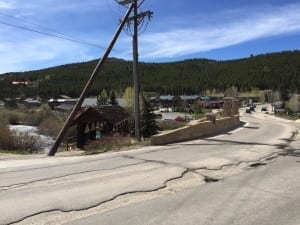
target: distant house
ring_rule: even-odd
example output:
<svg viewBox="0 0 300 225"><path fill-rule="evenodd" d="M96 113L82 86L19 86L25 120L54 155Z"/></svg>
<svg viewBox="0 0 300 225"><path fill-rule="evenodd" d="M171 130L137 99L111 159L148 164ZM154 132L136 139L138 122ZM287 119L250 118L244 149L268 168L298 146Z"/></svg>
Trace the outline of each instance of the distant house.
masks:
<svg viewBox="0 0 300 225"><path fill-rule="evenodd" d="M42 104L42 102L36 99L28 98L24 100L23 103L24 104L26 108L31 108L40 107Z"/></svg>
<svg viewBox="0 0 300 225"><path fill-rule="evenodd" d="M11 81L12 85L21 85L28 86L30 82L28 81L12 81L12 83Z"/></svg>
<svg viewBox="0 0 300 225"><path fill-rule="evenodd" d="M272 103L272 106L275 111L275 109L279 109L283 108L283 102L276 102Z"/></svg>
<svg viewBox="0 0 300 225"><path fill-rule="evenodd" d="M285 109L283 108L275 108L274 110L275 114L280 115L281 115L281 116L285 114Z"/></svg>
<svg viewBox="0 0 300 225"><path fill-rule="evenodd" d="M53 110L56 110L57 107L63 105L70 105L74 106L76 104L77 100L78 99L66 98L51 98L53 99L49 99L48 102L49 107Z"/></svg>
<svg viewBox="0 0 300 225"><path fill-rule="evenodd" d="M85 98L83 102L81 107L82 109L86 109L90 107L96 107L97 105L97 98Z"/></svg>
<svg viewBox="0 0 300 225"><path fill-rule="evenodd" d="M159 96L158 99L159 106L162 108L165 108L172 107L173 101L175 100L175 96L171 95L161 95L163 96Z"/></svg>
<svg viewBox="0 0 300 225"><path fill-rule="evenodd" d="M32 98L28 98L24 99L20 98L17 98L13 99L5 99L6 102L15 102L17 108L21 109L30 108L36 108L41 106L42 104L42 102L36 99Z"/></svg>
<svg viewBox="0 0 300 225"><path fill-rule="evenodd" d="M215 93L217 94L210 94L209 97L211 100L221 100L225 97L224 94L220 93Z"/></svg>
<svg viewBox="0 0 300 225"><path fill-rule="evenodd" d="M91 107L87 108L84 112L79 113L73 121L71 125L77 127L77 148L83 148L87 141L94 140L99 137L105 135L112 135L116 133L123 134L121 135L126 135L130 133L130 118L127 112L121 107L117 105L111 106L113 105L105 105L107 106L95 107ZM98 137L96 136L98 132Z"/></svg>
<svg viewBox="0 0 300 225"><path fill-rule="evenodd" d="M200 99L200 96L198 95L182 95L181 94L180 99L188 104L192 105L193 104Z"/></svg>
<svg viewBox="0 0 300 225"><path fill-rule="evenodd" d="M48 104L51 109L56 111L64 113L68 113L71 112L76 103L77 103L78 99L69 98L68 96L60 96L61 98L52 99L48 100ZM97 105L97 98L85 98L82 104L81 109L84 110L90 107L96 107Z"/></svg>
<svg viewBox="0 0 300 225"><path fill-rule="evenodd" d="M202 108L213 109L219 109L223 107L224 101L222 96L221 98L221 94L220 96L204 96L200 97L199 102Z"/></svg>
<svg viewBox="0 0 300 225"><path fill-rule="evenodd" d="M218 109L223 108L224 102L223 100L216 100L214 101L210 101L209 106L209 108L214 109Z"/></svg>
<svg viewBox="0 0 300 225"><path fill-rule="evenodd" d="M72 98L66 95L59 95L59 98L64 99L72 99Z"/></svg>
<svg viewBox="0 0 300 225"><path fill-rule="evenodd" d="M60 104L56 106L53 108L52 109L64 116L67 117L68 115L72 110L74 106L73 104L69 104L63 103L64 104Z"/></svg>
<svg viewBox="0 0 300 225"><path fill-rule="evenodd" d="M167 95L161 95L161 96L149 98L150 103L154 106L162 108L175 108L182 107L183 102L184 103L188 105L191 105L195 103L200 97L199 95L183 95L179 96Z"/></svg>
<svg viewBox="0 0 300 225"><path fill-rule="evenodd" d="M149 98L149 101L152 106L157 109L158 109L167 108L165 109L172 107L173 103L174 105L175 96L171 95L160 95L162 96L153 97Z"/></svg>
<svg viewBox="0 0 300 225"><path fill-rule="evenodd" d="M224 95L220 94L215 94L217 95L210 96L190 95L186 95L176 96L170 95L155 97L150 98L149 100L152 105L158 108L159 107L164 109L171 108L176 111L179 110L192 110L193 106L196 102L200 103L203 108L222 108L224 103L223 99Z"/></svg>

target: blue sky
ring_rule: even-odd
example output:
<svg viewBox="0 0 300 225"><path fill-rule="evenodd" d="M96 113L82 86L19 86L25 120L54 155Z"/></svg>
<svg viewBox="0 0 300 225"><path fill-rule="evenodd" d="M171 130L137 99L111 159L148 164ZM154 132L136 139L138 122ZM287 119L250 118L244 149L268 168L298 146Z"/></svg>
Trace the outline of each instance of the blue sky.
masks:
<svg viewBox="0 0 300 225"><path fill-rule="evenodd" d="M139 36L139 56L141 61L152 62L158 62L175 61L190 58L207 58L221 60L241 58L264 53L300 49L300 2L292 0L281 1L277 0L229 0L176 0L170 1L146 0L141 7L142 11L150 10L154 12L154 18L148 25L147 29ZM101 57L117 26L119 19L123 16L125 9L112 0L0 0L0 73L33 70L69 63L87 61ZM132 56L131 37L123 32L110 56L131 60ZM96 44L99 48L55 38L5 25L3 23L24 27L60 36L66 36L70 38Z"/></svg>

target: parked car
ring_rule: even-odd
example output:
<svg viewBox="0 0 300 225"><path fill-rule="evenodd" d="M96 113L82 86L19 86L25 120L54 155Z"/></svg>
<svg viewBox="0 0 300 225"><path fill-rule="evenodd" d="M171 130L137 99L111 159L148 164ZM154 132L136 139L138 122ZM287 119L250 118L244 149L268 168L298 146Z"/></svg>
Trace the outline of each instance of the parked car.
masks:
<svg viewBox="0 0 300 225"><path fill-rule="evenodd" d="M183 117L179 116L178 115L175 119L175 121L180 122L185 122L185 119Z"/></svg>
<svg viewBox="0 0 300 225"><path fill-rule="evenodd" d="M268 107L263 106L261 109L261 111L268 111L267 108Z"/></svg>
<svg viewBox="0 0 300 225"><path fill-rule="evenodd" d="M255 111L255 106L250 106L249 110L250 108L250 111Z"/></svg>
<svg viewBox="0 0 300 225"><path fill-rule="evenodd" d="M185 115L184 119L187 121L193 120L194 119L193 115Z"/></svg>
<svg viewBox="0 0 300 225"><path fill-rule="evenodd" d="M250 108L246 108L246 112L245 110L246 113L251 113L251 112Z"/></svg>

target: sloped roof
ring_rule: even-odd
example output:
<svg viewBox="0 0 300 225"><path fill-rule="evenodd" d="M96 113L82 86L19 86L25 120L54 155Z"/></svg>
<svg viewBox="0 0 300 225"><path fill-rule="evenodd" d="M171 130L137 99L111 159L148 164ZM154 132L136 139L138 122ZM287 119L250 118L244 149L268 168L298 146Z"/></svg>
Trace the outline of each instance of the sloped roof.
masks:
<svg viewBox="0 0 300 225"><path fill-rule="evenodd" d="M182 95L179 97L183 100L195 100L199 98L201 96L197 95Z"/></svg>
<svg viewBox="0 0 300 225"><path fill-rule="evenodd" d="M205 101L209 101L210 99L211 98L207 96L203 96L199 98L201 98L201 100Z"/></svg>
<svg viewBox="0 0 300 225"><path fill-rule="evenodd" d="M91 107L95 107L97 104L97 98L85 98L83 102L81 107L86 107L84 108Z"/></svg>
<svg viewBox="0 0 300 225"><path fill-rule="evenodd" d="M66 103L59 105L54 108L57 110L64 111L68 112L72 110L74 105L72 104L64 104Z"/></svg>
<svg viewBox="0 0 300 225"><path fill-rule="evenodd" d="M100 115L107 119L111 124L115 125L129 118L129 116L125 109L117 105L108 105L106 106L97 106L96 108Z"/></svg>
<svg viewBox="0 0 300 225"><path fill-rule="evenodd" d="M80 123L85 123L100 122L105 121L113 125L113 126L124 121L129 119L129 116L127 112L121 107L117 105L116 106L110 105L105 105L107 106L103 106L91 107L86 110L78 115L73 121L72 124L73 125Z"/></svg>
<svg viewBox="0 0 300 225"><path fill-rule="evenodd" d="M160 98L158 99L163 100L172 101L174 97L174 96L169 95L163 96L164 95L158 97Z"/></svg>

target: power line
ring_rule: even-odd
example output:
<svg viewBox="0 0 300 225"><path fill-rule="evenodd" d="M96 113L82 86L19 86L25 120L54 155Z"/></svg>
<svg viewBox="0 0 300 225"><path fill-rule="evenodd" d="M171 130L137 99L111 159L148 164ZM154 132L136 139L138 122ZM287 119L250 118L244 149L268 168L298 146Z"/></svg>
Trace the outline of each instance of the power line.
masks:
<svg viewBox="0 0 300 225"><path fill-rule="evenodd" d="M104 47L96 44L85 41L75 39L61 36L59 35L49 33L42 31L37 30L32 28L22 26L9 23L1 21L0 20L0 24L1 24L12 27L28 31L44 35L60 39L68 41L73 42L80 44L88 45L94 47L102 49L106 49Z"/></svg>
<svg viewBox="0 0 300 225"><path fill-rule="evenodd" d="M19 18L15 17L15 16L0 12L0 15L4 16L8 18L11 18L18 21L22 21L21 22L31 26L37 27L36 28L41 30L42 29L49 30L47 31L54 32L56 35L61 36L66 38L75 39L77 38L72 38L71 36L61 32L59 32L56 30L43 26L40 25L36 23L30 22L26 20ZM31 29L33 29L32 27ZM80 41L82 41L81 39ZM84 40L83 42L85 42Z"/></svg>

